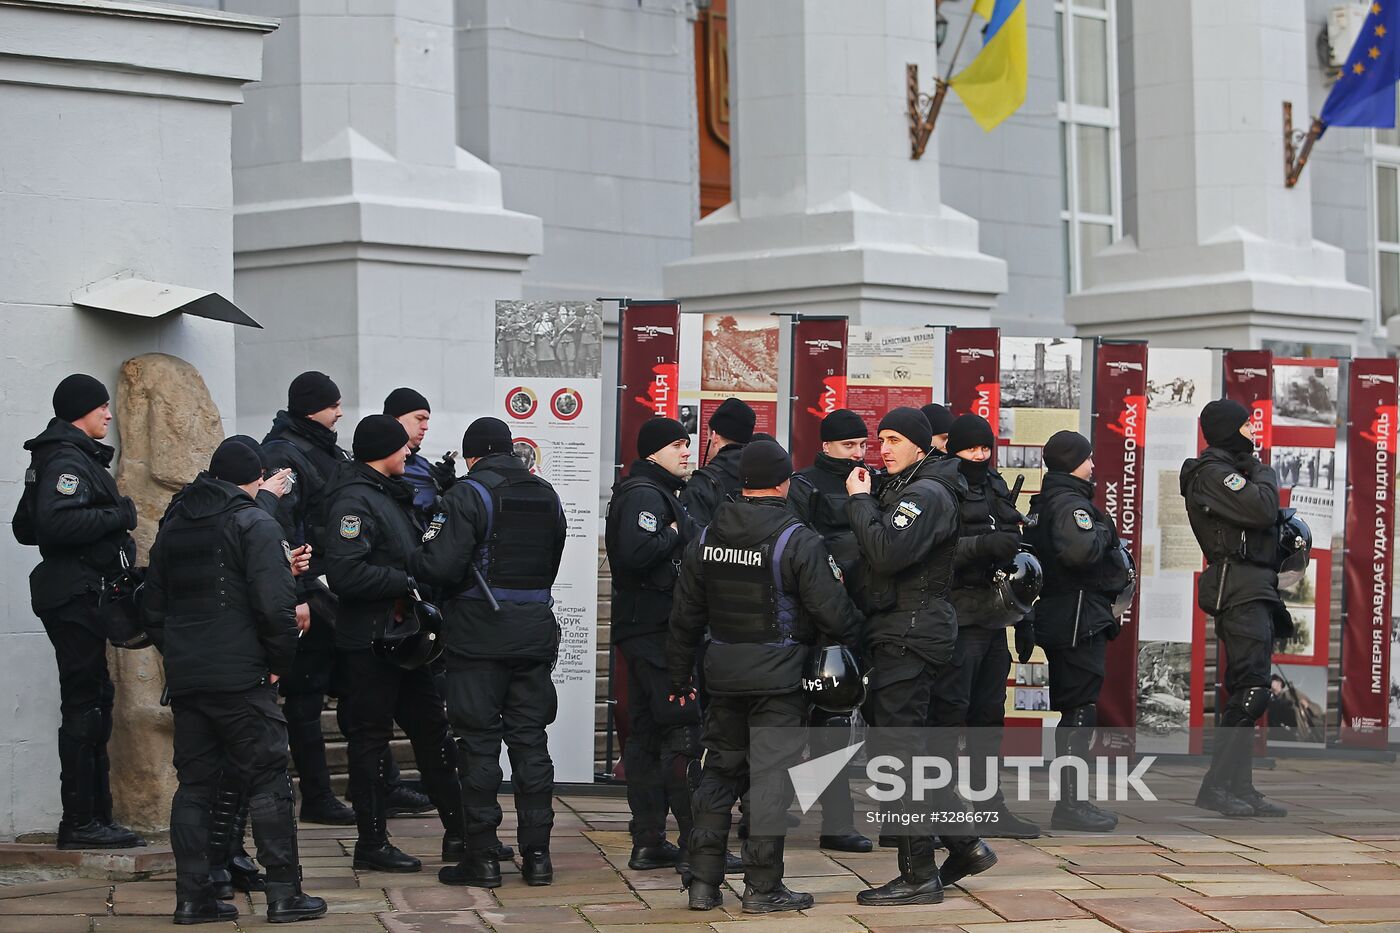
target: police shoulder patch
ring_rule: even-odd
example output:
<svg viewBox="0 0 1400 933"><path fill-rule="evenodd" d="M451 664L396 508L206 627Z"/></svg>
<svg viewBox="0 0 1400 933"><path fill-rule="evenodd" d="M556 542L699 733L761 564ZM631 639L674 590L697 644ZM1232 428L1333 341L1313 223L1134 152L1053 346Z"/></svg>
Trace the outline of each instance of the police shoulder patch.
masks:
<svg viewBox="0 0 1400 933"><path fill-rule="evenodd" d="M341 537L348 540L352 540L356 538L360 535L361 527L361 520L358 516L350 515L346 515L341 518L340 527L340 533Z"/></svg>
<svg viewBox="0 0 1400 933"><path fill-rule="evenodd" d="M900 502L896 508L892 518L892 523L895 528L901 529L906 528L922 514L922 509L913 502L905 500Z"/></svg>
<svg viewBox="0 0 1400 933"><path fill-rule="evenodd" d="M59 477L56 484L56 490L59 494L70 496L76 493L80 484L79 478L75 475L67 473L63 473Z"/></svg>
<svg viewBox="0 0 1400 933"><path fill-rule="evenodd" d="M1237 492L1241 490L1245 487L1247 481L1244 477L1237 473L1231 472L1223 481L1224 485L1232 491Z"/></svg>
<svg viewBox="0 0 1400 933"><path fill-rule="evenodd" d="M434 513L426 530L421 540L425 543L434 539L440 532L447 518L446 512L439 511Z"/></svg>
<svg viewBox="0 0 1400 933"><path fill-rule="evenodd" d="M834 557L828 554L828 562L834 577L837 581L844 582L844 576Z"/></svg>
<svg viewBox="0 0 1400 933"><path fill-rule="evenodd" d="M1073 514L1077 526L1084 530L1090 530L1093 526L1093 519L1085 509L1076 509Z"/></svg>
<svg viewBox="0 0 1400 933"><path fill-rule="evenodd" d="M658 519L654 514L648 511L641 511L638 515L637 523L639 528L649 533L655 533L658 528Z"/></svg>

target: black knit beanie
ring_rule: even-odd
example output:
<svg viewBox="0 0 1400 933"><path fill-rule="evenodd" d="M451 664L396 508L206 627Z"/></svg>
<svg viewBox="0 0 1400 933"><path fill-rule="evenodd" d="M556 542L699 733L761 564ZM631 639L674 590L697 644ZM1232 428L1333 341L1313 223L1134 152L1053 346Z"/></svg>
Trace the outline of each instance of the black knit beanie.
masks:
<svg viewBox="0 0 1400 933"><path fill-rule="evenodd" d="M1239 430L1250 417L1250 410L1239 402L1228 399L1216 399L1207 404L1200 415L1200 423L1203 435L1208 445L1219 447L1226 446L1232 435L1239 436Z"/></svg>
<svg viewBox="0 0 1400 933"><path fill-rule="evenodd" d="M1047 470L1071 473L1092 456L1092 446L1090 441L1082 435L1074 431L1062 430L1053 435L1047 442L1042 451L1043 461Z"/></svg>
<svg viewBox="0 0 1400 933"><path fill-rule="evenodd" d="M234 438L228 438L223 441L213 454L209 466L209 473L215 478L240 486L249 484L261 478L263 474L262 463L256 451L241 440Z"/></svg>
<svg viewBox="0 0 1400 933"><path fill-rule="evenodd" d="M820 427L820 437L823 442L866 438L870 435L867 426L856 412L843 408L830 412L822 421Z"/></svg>
<svg viewBox="0 0 1400 933"><path fill-rule="evenodd" d="M740 460L740 479L743 489L767 489L779 486L783 482L791 477L793 470L791 458L777 441L765 440L750 442L743 450Z"/></svg>
<svg viewBox="0 0 1400 933"><path fill-rule="evenodd" d="M880 421L876 434L888 430L897 432L925 452L930 451L932 444L932 433L927 419L921 410L910 407L897 407L888 412Z"/></svg>
<svg viewBox="0 0 1400 933"><path fill-rule="evenodd" d="M640 459L646 459L654 453L679 440L688 440L690 435L682 424L677 420L663 417L656 417L648 420L639 429L637 441L637 454Z"/></svg>
<svg viewBox="0 0 1400 933"><path fill-rule="evenodd" d="M480 457L495 453L513 453L512 435L508 426L500 419L488 416L479 418L472 422L464 434L462 444L462 455L467 458Z"/></svg>
<svg viewBox="0 0 1400 933"><path fill-rule="evenodd" d="M393 417L383 414L374 414L364 417L357 425L353 437L352 450L354 459L360 462L369 462L384 459L399 451L408 444L408 434L402 425Z"/></svg>
<svg viewBox="0 0 1400 933"><path fill-rule="evenodd" d="M98 380L90 375L78 373L65 377L56 388L53 395L53 409L56 417L63 421L72 422L77 421L110 400L110 394L104 385Z"/></svg>
<svg viewBox="0 0 1400 933"><path fill-rule="evenodd" d="M710 417L708 425L711 430L729 440L737 443L746 444L751 441L756 421L756 415L752 408L740 399L731 397L724 400Z"/></svg>
<svg viewBox="0 0 1400 933"><path fill-rule="evenodd" d="M306 371L294 378L288 390L288 412L295 416L304 417L336 405L341 399L341 392L336 384L326 374L316 371Z"/></svg>
<svg viewBox="0 0 1400 933"><path fill-rule="evenodd" d="M936 436L948 434L954 418L945 406L935 403L930 403L920 408L929 422L932 435Z"/></svg>
<svg viewBox="0 0 1400 933"><path fill-rule="evenodd" d="M239 442L252 449L257 456L262 470L265 474L268 468L266 457L261 445L257 440L250 436L241 434L231 436L225 440Z"/></svg>
<svg viewBox="0 0 1400 933"><path fill-rule="evenodd" d="M975 447L983 447L994 448L996 443L995 436L987 420L977 415L968 413L954 419L948 431L947 453L951 455Z"/></svg>
<svg viewBox="0 0 1400 933"><path fill-rule="evenodd" d="M397 418L408 413L422 410L431 412L427 398L413 388L401 387L392 391L385 399L383 413L392 417Z"/></svg>

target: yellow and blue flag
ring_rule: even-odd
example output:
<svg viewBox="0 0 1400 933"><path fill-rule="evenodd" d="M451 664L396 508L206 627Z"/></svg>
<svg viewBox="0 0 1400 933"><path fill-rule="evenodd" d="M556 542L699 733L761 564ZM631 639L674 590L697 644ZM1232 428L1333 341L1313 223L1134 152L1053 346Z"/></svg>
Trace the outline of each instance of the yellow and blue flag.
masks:
<svg viewBox="0 0 1400 933"><path fill-rule="evenodd" d="M959 96L976 122L986 131L992 130L1021 106L1026 97L1028 66L1028 42L1026 0L975 0L973 11L988 20L983 35L983 48L969 66L952 78L949 84ZM1400 0L1386 0L1397 4Z"/></svg>
<svg viewBox="0 0 1400 933"><path fill-rule="evenodd" d="M1395 46L1400 39L1400 0L1378 0L1371 4L1361 31L1318 117L1324 126L1392 127L1396 126L1396 85L1400 78L1400 50Z"/></svg>

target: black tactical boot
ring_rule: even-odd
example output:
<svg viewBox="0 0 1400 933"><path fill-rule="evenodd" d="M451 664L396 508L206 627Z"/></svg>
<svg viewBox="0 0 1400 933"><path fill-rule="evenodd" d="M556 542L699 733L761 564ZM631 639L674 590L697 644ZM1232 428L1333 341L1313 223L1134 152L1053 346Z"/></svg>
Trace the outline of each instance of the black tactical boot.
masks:
<svg viewBox="0 0 1400 933"><path fill-rule="evenodd" d="M498 860L503 861L513 861L515 854L513 847L502 843L497 843L491 851Z"/></svg>
<svg viewBox="0 0 1400 933"><path fill-rule="evenodd" d="M434 804L428 796L402 784L391 786L387 806L387 816L391 818L404 815L425 813L434 809Z"/></svg>
<svg viewBox="0 0 1400 933"><path fill-rule="evenodd" d="M628 863L628 869L642 871L677 867L683 851L677 846L663 839L659 844L651 846L642 846L634 845Z"/></svg>
<svg viewBox="0 0 1400 933"><path fill-rule="evenodd" d="M466 853L465 840L461 835L453 833L445 833L442 840L441 849L441 856L444 862L452 862L460 860Z"/></svg>
<svg viewBox="0 0 1400 933"><path fill-rule="evenodd" d="M470 886L488 888L501 887L502 881L499 860L489 851L466 852L458 864L445 866L439 870L438 877L440 883L453 886Z"/></svg>
<svg viewBox="0 0 1400 933"><path fill-rule="evenodd" d="M720 907L722 903L722 896L718 886L693 878L688 885L688 909L700 911L710 910Z"/></svg>
<svg viewBox="0 0 1400 933"><path fill-rule="evenodd" d="M850 832L835 834L822 834L819 839L819 847L828 850L852 853L867 853L873 851L873 845L870 839L852 830Z"/></svg>
<svg viewBox="0 0 1400 933"><path fill-rule="evenodd" d="M300 822L325 825L346 826L355 825L355 815L353 810L333 795L326 795L314 798L303 798L300 814Z"/></svg>
<svg viewBox="0 0 1400 933"><path fill-rule="evenodd" d="M1236 798L1252 807L1254 816L1265 818L1281 818L1286 817L1288 813L1287 809L1269 800L1253 786L1247 786L1242 790L1235 793Z"/></svg>
<svg viewBox="0 0 1400 933"><path fill-rule="evenodd" d="M110 742L113 726L112 709L104 706L101 710L101 732L94 750L93 785L94 793L94 814L96 819L119 836L123 842L122 847L144 847L148 845L145 839L113 818L113 803L110 788L110 763L106 746Z"/></svg>
<svg viewBox="0 0 1400 933"><path fill-rule="evenodd" d="M758 891L747 884L741 900L743 914L763 914L807 909L813 906L815 900L811 894L791 891L779 881L775 886L765 891Z"/></svg>
<svg viewBox="0 0 1400 933"><path fill-rule="evenodd" d="M1239 818L1255 816L1254 807L1249 803L1240 799L1223 787L1203 784L1198 793L1195 803L1196 807L1217 812L1228 817Z"/></svg>
<svg viewBox="0 0 1400 933"><path fill-rule="evenodd" d="M965 877L981 873L993 867L999 860L991 848L979 838L973 837L944 838L949 847L949 853L938 874L944 887L953 885Z"/></svg>
<svg viewBox="0 0 1400 933"><path fill-rule="evenodd" d="M900 837L896 835L880 834L878 838L878 846L882 848L898 848Z"/></svg>
<svg viewBox="0 0 1400 933"><path fill-rule="evenodd" d="M327 912L327 905L324 899L302 893L300 882L283 882L270 880L266 881L267 917L269 923L286 923L323 917Z"/></svg>
<svg viewBox="0 0 1400 933"><path fill-rule="evenodd" d="M524 851L521 864L521 873L527 885L532 886L543 886L552 884L553 878L553 868L548 849L533 847Z"/></svg>
<svg viewBox="0 0 1400 933"><path fill-rule="evenodd" d="M926 842L917 842L912 836L894 837L897 844L900 875L894 879L879 887L857 893L857 903L867 906L889 906L915 904L936 904L942 902L944 896L943 887L934 861L932 847Z"/></svg>
<svg viewBox="0 0 1400 933"><path fill-rule="evenodd" d="M179 925L188 925L236 921L240 913L234 905L226 904L214 897L209 897L201 900L183 901L178 903L172 917L173 923Z"/></svg>
<svg viewBox="0 0 1400 933"><path fill-rule="evenodd" d="M387 795L382 784L376 781L356 794L356 808L355 812L358 834L352 865L354 869L402 873L413 873L421 870L421 860L405 853L389 843L386 824L385 803Z"/></svg>
<svg viewBox="0 0 1400 933"><path fill-rule="evenodd" d="M76 826L66 821L60 823L57 836L57 849L64 850L109 849L129 848L130 844L128 835L120 830L107 826L94 818L85 824Z"/></svg>
<svg viewBox="0 0 1400 933"><path fill-rule="evenodd" d="M1062 774L1061 800L1057 801L1052 814L1051 829L1058 831L1110 833L1116 826L1118 821L1116 814L1101 809L1087 799L1079 799L1077 774L1071 769L1066 769Z"/></svg>
<svg viewBox="0 0 1400 933"><path fill-rule="evenodd" d="M355 846L352 865L355 870L377 871L395 873L412 873L420 871L422 867L421 860L404 852L386 841L381 843L366 845L358 842Z"/></svg>

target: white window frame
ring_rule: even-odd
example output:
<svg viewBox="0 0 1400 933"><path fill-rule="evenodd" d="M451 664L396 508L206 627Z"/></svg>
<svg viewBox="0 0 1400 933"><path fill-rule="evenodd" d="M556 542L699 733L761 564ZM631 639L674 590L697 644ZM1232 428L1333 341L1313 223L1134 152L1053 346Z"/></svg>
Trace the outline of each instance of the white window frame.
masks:
<svg viewBox="0 0 1400 933"><path fill-rule="evenodd" d="M1103 10L1081 5L1075 0L1056 0L1054 11L1061 19L1061 42L1059 67L1064 75L1064 99L1057 102L1057 114L1064 136L1065 176L1063 183L1068 195L1068 204L1061 208L1061 222L1069 224L1067 267L1070 279L1066 284L1067 292L1079 292L1083 286L1083 258L1080 254L1080 225L1087 222L1111 227L1110 243L1122 237L1120 130L1119 126L1118 99L1116 21L1113 0L1108 0ZM1109 106L1104 108L1075 104L1076 96L1074 58L1074 21L1075 16L1102 20L1106 23L1107 44L1106 55ZM1081 211L1079 206L1078 147L1075 128L1082 125L1108 129L1110 173L1110 214L1100 214Z"/></svg>
<svg viewBox="0 0 1400 933"><path fill-rule="evenodd" d="M1381 330L1387 326L1383 316L1381 268L1380 258L1382 254L1400 254L1400 240L1389 242L1380 240L1379 221L1379 195L1378 174L1379 168L1391 168L1397 172L1397 200L1400 201L1400 146L1379 142L1377 131L1373 130L1370 136L1371 150L1369 187L1370 195L1369 240L1371 247L1371 258L1375 319ZM1400 213L1400 202L1395 207Z"/></svg>

